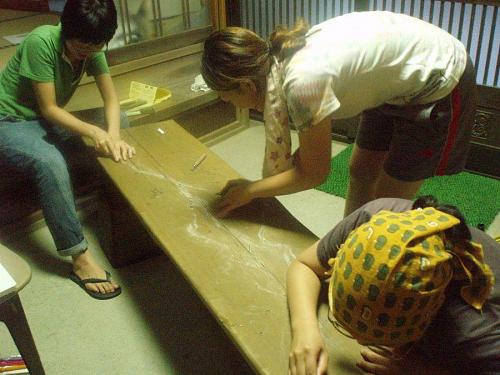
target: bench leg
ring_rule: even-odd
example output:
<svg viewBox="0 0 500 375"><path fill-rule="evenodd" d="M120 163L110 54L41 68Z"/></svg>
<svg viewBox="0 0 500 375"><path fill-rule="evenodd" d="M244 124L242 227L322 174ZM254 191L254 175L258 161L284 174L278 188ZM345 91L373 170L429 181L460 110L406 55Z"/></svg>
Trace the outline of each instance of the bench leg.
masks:
<svg viewBox="0 0 500 375"><path fill-rule="evenodd" d="M121 195L112 184L108 181L103 191L104 200L99 211L99 228L100 232L98 235L101 246L110 263L114 268L118 268L138 262L163 253L152 239L135 213L128 203Z"/></svg>
<svg viewBox="0 0 500 375"><path fill-rule="evenodd" d="M20 353L24 360L31 375L46 375L35 345L34 340L25 315L19 296L16 295L11 298L0 305L0 315L1 319L6 325Z"/></svg>
<svg viewBox="0 0 500 375"><path fill-rule="evenodd" d="M249 109L236 107L236 116L237 120L242 126L247 127L249 126L249 119L250 121L249 114Z"/></svg>

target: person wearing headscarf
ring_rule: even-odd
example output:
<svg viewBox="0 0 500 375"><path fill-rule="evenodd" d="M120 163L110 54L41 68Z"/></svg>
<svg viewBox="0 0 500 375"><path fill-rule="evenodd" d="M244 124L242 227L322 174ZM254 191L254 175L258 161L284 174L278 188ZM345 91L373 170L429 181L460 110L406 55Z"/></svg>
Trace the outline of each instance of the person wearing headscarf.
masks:
<svg viewBox="0 0 500 375"><path fill-rule="evenodd" d="M500 292L498 286L500 244L480 230L467 226L463 217L456 207L439 204L433 197L427 196L414 201L392 198L379 199L368 203L345 218L323 238L304 252L290 265L287 278L288 295L292 332L289 369L291 374L326 374L329 355L320 332L316 314L321 280L327 280L330 319L335 329L368 348L362 350L357 366L366 373L379 375L470 374L491 375L500 373Z"/></svg>

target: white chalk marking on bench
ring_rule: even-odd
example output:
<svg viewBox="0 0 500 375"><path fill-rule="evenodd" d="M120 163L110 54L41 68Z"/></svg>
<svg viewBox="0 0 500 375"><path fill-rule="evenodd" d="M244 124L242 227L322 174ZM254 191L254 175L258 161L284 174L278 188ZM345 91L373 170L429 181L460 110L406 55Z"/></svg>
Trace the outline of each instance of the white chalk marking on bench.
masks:
<svg viewBox="0 0 500 375"><path fill-rule="evenodd" d="M138 173L154 177L166 180L166 178L163 174L151 171L148 171L144 169L141 169L136 165L132 162L127 164L128 165L132 168L131 169Z"/></svg>
<svg viewBox="0 0 500 375"><path fill-rule="evenodd" d="M257 247L259 246L247 236L236 230L237 236L218 219L212 215L207 201L192 194L190 190L207 190L194 187L176 180L167 175L141 169L137 166L132 164L132 168L136 171L140 173L170 181L178 188L179 193L187 199L190 208L197 208L199 213L203 216L213 225L217 228L221 229L228 233L234 240L244 246L247 245L250 251L250 245ZM231 264L238 262L239 264L242 259L236 258L234 253L230 251L228 244L209 237L200 232L200 228L198 222L198 215L193 215L193 222L189 223L186 228L187 233L193 237L201 240L206 244L214 248L222 250L226 252L228 268L225 272L231 272ZM270 293L268 294L282 296L286 294L285 289L277 291L266 288L266 279L260 279L256 281L256 288L263 292ZM252 254L254 262L258 262L258 264L245 263L248 267L264 269L267 275L271 279L275 279L274 275L268 271L253 252L249 251Z"/></svg>
<svg viewBox="0 0 500 375"><path fill-rule="evenodd" d="M198 208L201 213L217 227L226 230L242 244L246 248L250 251L250 246L260 246L243 233L236 231L233 232L212 215L207 201L193 194L190 190L206 191L206 189L190 185L179 181L166 174L158 173L153 171L147 170L147 168L139 166L133 162L128 164L136 172L172 182L178 189L179 193L187 199L190 208ZM268 241L264 236L264 231L265 227L261 226L258 235L263 245L268 246L283 248L294 257L290 247L276 242ZM199 160L203 161L206 157L205 153Z"/></svg>
<svg viewBox="0 0 500 375"><path fill-rule="evenodd" d="M259 231L258 236L262 243L266 246L282 249L283 250L285 259L289 265L296 257L293 252L291 247L282 243L268 240L264 235L264 232L266 228L265 226L261 226L260 230Z"/></svg>
<svg viewBox="0 0 500 375"><path fill-rule="evenodd" d="M289 264L296 258L295 254L293 252L291 247L280 242L271 241L267 239L264 235L266 228L264 225L261 225L258 234L259 242L255 241L244 233L234 229L228 230L242 243L249 253L255 255L253 248L263 249L263 251L268 251L269 248L279 249L279 252L272 252L269 254L278 254L284 257L285 261Z"/></svg>
<svg viewBox="0 0 500 375"><path fill-rule="evenodd" d="M223 252L226 259L227 268L223 269L223 273L230 274L232 271L232 266L235 264L243 264L248 268L258 269L260 271L265 270L269 279L261 278L255 281L255 287L262 292L263 292L273 295L283 296L287 293L284 289L278 291L267 288L268 281L276 278L268 271L254 254L251 262L246 262L242 261L241 257L231 250L232 249L227 242L223 242L200 233L200 229L198 224L197 215L195 215L193 222L187 225L187 232L193 237L203 242L207 245L219 251ZM242 244L241 240L234 235L232 231L212 217L208 219L217 227L224 230L237 243Z"/></svg>
<svg viewBox="0 0 500 375"><path fill-rule="evenodd" d="M295 257L291 248L288 246L278 242L274 242L269 240L264 236L265 226L261 225L258 234L260 241L259 243L255 241L244 233L233 229L230 229L212 214L207 201L193 194L192 190L206 191L206 189L186 184L177 180L166 174L158 173L147 169L147 168L139 166L133 162L128 164L135 171L139 173L172 182L177 188L180 194L186 198L190 208L197 211L216 227L225 231L239 243L253 256L255 261L258 261L260 266L266 269L264 264L261 263L252 247L261 249L264 247L263 251L270 247L280 249L286 253L276 252L273 254L283 254L289 264ZM198 215L194 214L193 222L187 225L186 230L191 236L202 240L208 245L220 249L229 250L228 244L216 240L201 233L198 223ZM259 289L274 294L278 294L277 292L265 289L262 285L258 285ZM203 161L206 157L205 153L199 160ZM275 278L273 274L268 271L268 276ZM252 268L258 265L247 264ZM233 258L234 262L240 259Z"/></svg>
<svg viewBox="0 0 500 375"><path fill-rule="evenodd" d="M264 236L264 225L259 228L259 235L260 243L255 241L246 234L237 230L229 228L213 215L209 209L207 201L203 199L196 197L184 189L180 192L191 201L190 208L197 207L200 212L209 222L209 224L226 232L238 243L244 247L251 255L255 263L249 263L245 262L246 266L259 269L260 271L265 270L268 277L275 280L276 278L266 267L256 253L252 248L259 249L262 251L268 251L269 247L278 248L287 252L284 255L286 262L291 263L290 258L295 258L290 247L277 242L268 241ZM230 265L234 262L242 263L239 258L235 258L228 244L209 237L200 232L198 221L198 216L194 214L193 222L187 225L186 229L189 234L215 249L225 251L228 258L228 267L227 272L230 271ZM278 291L266 289L264 280L260 280L255 284L258 289L273 295L278 295L282 296L286 294L285 289ZM274 252L282 257L281 252Z"/></svg>
<svg viewBox="0 0 500 375"><path fill-rule="evenodd" d="M133 170L138 173L165 180L172 182L186 198L191 198L192 194L187 190L189 189L203 191L207 191L207 189L197 186L189 185L185 183L178 181L170 176L166 174L153 171L143 166L139 166L133 159L131 162L127 164Z"/></svg>
<svg viewBox="0 0 500 375"><path fill-rule="evenodd" d="M222 248L226 250L228 250L228 248L227 244L216 240L200 233L199 226L195 216L195 218L194 222L188 224L186 228L187 231L191 236L196 238L202 241L206 244L211 246L215 248Z"/></svg>

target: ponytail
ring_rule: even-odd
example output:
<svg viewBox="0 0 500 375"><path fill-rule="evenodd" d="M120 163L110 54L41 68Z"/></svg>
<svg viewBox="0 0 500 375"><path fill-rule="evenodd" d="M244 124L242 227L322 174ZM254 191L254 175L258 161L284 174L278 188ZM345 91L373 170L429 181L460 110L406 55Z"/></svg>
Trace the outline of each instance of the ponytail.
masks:
<svg viewBox="0 0 500 375"><path fill-rule="evenodd" d="M467 250L471 246L469 242L471 239L471 234L464 217L457 207L452 205L442 204L432 195L428 195L420 197L414 201L412 208L415 209L419 208L432 207L440 211L453 216L460 220L460 223L444 231L445 236L447 240L453 248L457 247L461 247Z"/></svg>
<svg viewBox="0 0 500 375"><path fill-rule="evenodd" d="M306 35L309 29L308 24L303 19L299 19L292 30L284 26L278 26L271 34L269 38L269 49L270 54L277 57L280 62L292 56L299 50L305 46L306 42Z"/></svg>

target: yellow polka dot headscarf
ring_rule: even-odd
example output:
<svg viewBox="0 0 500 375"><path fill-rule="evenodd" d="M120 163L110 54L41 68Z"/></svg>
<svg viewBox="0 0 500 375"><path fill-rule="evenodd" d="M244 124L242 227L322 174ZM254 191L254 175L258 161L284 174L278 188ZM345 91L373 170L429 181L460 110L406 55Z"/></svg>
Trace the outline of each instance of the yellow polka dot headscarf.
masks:
<svg viewBox="0 0 500 375"><path fill-rule="evenodd" d="M352 231L346 241L340 248L336 258L330 259L329 304L337 323L350 333L354 338L365 343L397 347L419 340L444 301L446 288L450 280L459 278L465 281L460 293L464 300L475 308L480 309L488 296L493 284L492 272L483 261L482 247L472 243L472 252L461 249L446 249L442 232L458 224L459 219L429 207L400 213L382 211L373 216L370 221Z"/></svg>

